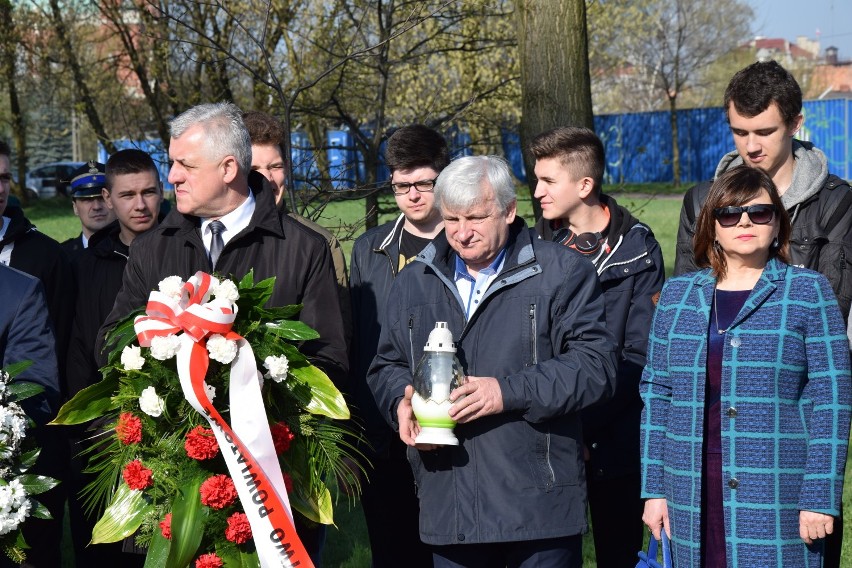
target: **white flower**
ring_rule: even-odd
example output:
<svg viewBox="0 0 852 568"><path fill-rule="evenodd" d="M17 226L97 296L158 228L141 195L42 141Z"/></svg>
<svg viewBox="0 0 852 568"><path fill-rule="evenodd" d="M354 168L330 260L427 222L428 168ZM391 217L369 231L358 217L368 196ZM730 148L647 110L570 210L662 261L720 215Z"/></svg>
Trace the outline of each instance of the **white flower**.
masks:
<svg viewBox="0 0 852 568"><path fill-rule="evenodd" d="M211 292L216 299L228 301L234 303L239 299L239 294L238 289L235 283L228 279L223 279L218 284Z"/></svg>
<svg viewBox="0 0 852 568"><path fill-rule="evenodd" d="M153 417L159 417L162 413L164 409L164 402L162 398L158 396L154 387L150 386L143 390L139 398L140 409L147 414Z"/></svg>
<svg viewBox="0 0 852 568"><path fill-rule="evenodd" d="M269 370L269 375L275 382L279 383L285 379L288 373L289 363L287 357L283 355L279 356L267 356L264 362L264 366Z"/></svg>
<svg viewBox="0 0 852 568"><path fill-rule="evenodd" d="M159 291L165 295L175 299L181 299L184 283L182 279L178 276L170 276L159 282L158 287Z"/></svg>
<svg viewBox="0 0 852 568"><path fill-rule="evenodd" d="M181 343L179 338L173 334L166 336L159 336L152 338L150 347L152 356L159 360L164 361L175 356L179 349Z"/></svg>
<svg viewBox="0 0 852 568"><path fill-rule="evenodd" d="M231 363L236 356L237 352L237 346L236 342L232 340L228 340L220 334L213 334L208 338L206 346L211 358L221 363L226 364Z"/></svg>
<svg viewBox="0 0 852 568"><path fill-rule="evenodd" d="M15 521L19 524L23 522L29 515L31 508L31 503L27 498L21 504L16 514Z"/></svg>
<svg viewBox="0 0 852 568"><path fill-rule="evenodd" d="M17 479L13 479L8 486L10 493L11 502L13 507L18 508L27 500L27 494L25 489L21 482Z"/></svg>
<svg viewBox="0 0 852 568"><path fill-rule="evenodd" d="M141 353L141 347L134 345L128 345L123 350L121 356L121 363L125 370L139 370L143 367L145 360Z"/></svg>
<svg viewBox="0 0 852 568"><path fill-rule="evenodd" d="M213 401L216 395L216 388L207 384L206 381L202 383L204 384L203 385L208 398L211 402Z"/></svg>

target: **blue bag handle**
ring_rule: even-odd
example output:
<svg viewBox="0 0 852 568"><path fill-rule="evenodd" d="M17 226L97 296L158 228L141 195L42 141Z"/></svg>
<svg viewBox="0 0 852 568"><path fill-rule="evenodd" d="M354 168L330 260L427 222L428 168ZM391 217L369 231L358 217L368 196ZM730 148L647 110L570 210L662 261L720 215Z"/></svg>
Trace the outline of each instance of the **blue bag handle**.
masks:
<svg viewBox="0 0 852 568"><path fill-rule="evenodd" d="M639 561L635 568L672 568L671 551L670 542L665 530L661 528L662 550L663 561L661 565L658 561L658 541L652 537L649 542L647 553L643 551L638 552Z"/></svg>

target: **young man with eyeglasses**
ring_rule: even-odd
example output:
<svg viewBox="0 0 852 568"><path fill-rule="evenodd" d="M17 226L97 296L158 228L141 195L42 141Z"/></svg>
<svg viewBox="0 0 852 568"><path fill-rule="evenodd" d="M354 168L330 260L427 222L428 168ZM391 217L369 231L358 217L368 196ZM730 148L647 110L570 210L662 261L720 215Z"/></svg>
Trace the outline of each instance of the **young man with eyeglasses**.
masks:
<svg viewBox="0 0 852 568"><path fill-rule="evenodd" d="M444 228L440 212L435 206L433 189L439 174L449 163L449 153L446 142L439 133L423 125L411 125L397 129L388 140L385 155L386 163L391 172L390 185L401 213L396 220L370 230L356 240L351 256L350 283L354 330L350 358L350 384L354 391L355 401L371 448L363 448L373 466L363 484L362 502L371 544L373 568L394 567L403 564L410 567L432 567L431 551L420 541L418 523L419 508L412 473L405 454L405 446L380 415L372 394L366 383L366 375L377 348L382 320L391 285L397 275Z"/></svg>
<svg viewBox="0 0 852 568"><path fill-rule="evenodd" d="M535 226L542 239L555 241L575 250L594 264L604 293L607 327L616 338L617 367L615 394L611 400L582 412L586 477L597 561L600 568L631 566L643 544L642 503L640 496L639 426L642 406L638 386L645 362L650 320L664 279L663 259L660 247L651 230L601 191L605 160L603 143L590 129L576 127L561 127L540 134L531 142L530 151L535 159L536 197L541 203L542 217Z"/></svg>

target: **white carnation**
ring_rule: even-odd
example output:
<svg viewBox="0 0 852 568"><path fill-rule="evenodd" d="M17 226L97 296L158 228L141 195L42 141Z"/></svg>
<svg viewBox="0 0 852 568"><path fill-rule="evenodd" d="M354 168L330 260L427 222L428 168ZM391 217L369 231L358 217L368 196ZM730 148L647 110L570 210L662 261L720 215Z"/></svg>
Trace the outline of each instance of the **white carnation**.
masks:
<svg viewBox="0 0 852 568"><path fill-rule="evenodd" d="M143 367L145 360L141 353L141 347L134 345L128 345L123 350L121 356L121 363L125 370L139 370Z"/></svg>
<svg viewBox="0 0 852 568"><path fill-rule="evenodd" d="M13 507L18 508L26 501L27 497L26 489L18 479L14 479L9 482L8 486L10 493L10 500Z"/></svg>
<svg viewBox="0 0 852 568"><path fill-rule="evenodd" d="M287 375L289 367L289 363L287 357L283 355L279 356L267 356L264 362L264 366L269 370L269 375L274 381L279 383L285 379Z"/></svg>
<svg viewBox="0 0 852 568"><path fill-rule="evenodd" d="M18 524L23 523L26 518L28 517L31 510L31 502L26 498L21 504L16 513L15 520Z"/></svg>
<svg viewBox="0 0 852 568"><path fill-rule="evenodd" d="M208 338L206 346L211 358L221 363L226 364L231 363L237 354L237 345L235 341L227 339L220 334L213 334Z"/></svg>
<svg viewBox="0 0 852 568"><path fill-rule="evenodd" d="M150 386L143 390L139 398L140 409L147 414L153 417L159 417L162 413L164 409L164 402L162 398L158 396L154 387Z"/></svg>
<svg viewBox="0 0 852 568"><path fill-rule="evenodd" d="M235 283L228 279L222 279L212 291L212 293L216 299L228 301L234 303L239 299L239 294L238 289Z"/></svg>
<svg viewBox="0 0 852 568"><path fill-rule="evenodd" d="M208 398L211 402L213 401L216 395L216 388L207 384L206 381L202 383L204 384L203 385Z"/></svg>
<svg viewBox="0 0 852 568"><path fill-rule="evenodd" d="M159 282L158 287L159 291L165 295L178 300L182 297L184 282L179 276L170 276Z"/></svg>
<svg viewBox="0 0 852 568"><path fill-rule="evenodd" d="M163 361L170 359L176 355L180 347L181 341L174 333L166 336L159 336L152 338L150 347L152 356L157 359Z"/></svg>

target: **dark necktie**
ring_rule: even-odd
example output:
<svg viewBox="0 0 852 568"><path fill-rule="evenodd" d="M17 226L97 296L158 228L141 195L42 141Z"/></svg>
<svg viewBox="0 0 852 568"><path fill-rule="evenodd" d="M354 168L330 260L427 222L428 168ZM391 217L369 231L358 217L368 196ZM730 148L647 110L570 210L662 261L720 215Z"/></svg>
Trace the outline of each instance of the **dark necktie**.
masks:
<svg viewBox="0 0 852 568"><path fill-rule="evenodd" d="M211 266L215 269L217 261L220 255L224 245L222 233L225 229L225 225L219 220L215 220L210 223L209 226L211 233L210 255Z"/></svg>

